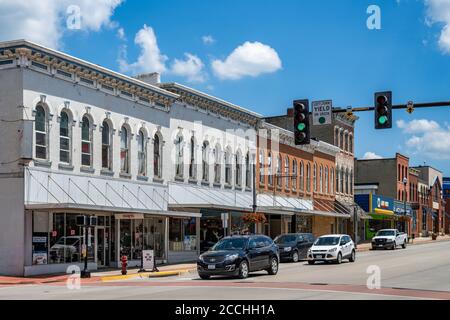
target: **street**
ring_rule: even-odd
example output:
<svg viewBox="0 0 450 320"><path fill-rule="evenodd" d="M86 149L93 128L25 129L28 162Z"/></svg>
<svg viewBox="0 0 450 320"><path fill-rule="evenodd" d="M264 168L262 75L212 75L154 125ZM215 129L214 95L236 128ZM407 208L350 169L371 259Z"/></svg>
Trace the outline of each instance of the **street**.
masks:
<svg viewBox="0 0 450 320"><path fill-rule="evenodd" d="M355 263L345 261L342 265L328 264L318 264L311 266L304 262L296 264L290 263L281 264L278 276L269 276L264 272L252 274L247 280L216 278L206 281L200 280L197 274L193 273L180 276L156 279L147 279L141 278L123 281L82 283L80 290L69 290L65 284L58 283L45 285L0 286L0 299L23 299L56 300L85 299L108 300L114 299L125 300L242 300L263 300L268 299L285 300L310 299L317 300L340 299L367 299L376 300L399 299L450 299L450 242L441 242L410 246L405 250L399 249L395 251L388 250L360 252ZM370 290L366 285L369 275L367 271L370 266L378 266L381 273L381 289Z"/></svg>

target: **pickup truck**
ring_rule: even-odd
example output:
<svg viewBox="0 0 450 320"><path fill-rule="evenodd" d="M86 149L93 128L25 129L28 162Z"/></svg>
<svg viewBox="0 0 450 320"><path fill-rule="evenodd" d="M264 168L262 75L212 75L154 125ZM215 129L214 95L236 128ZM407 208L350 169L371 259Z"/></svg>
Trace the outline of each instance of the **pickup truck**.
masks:
<svg viewBox="0 0 450 320"><path fill-rule="evenodd" d="M372 240L372 251L381 248L386 249L390 249L395 250L398 246L402 246L405 250L408 242L408 235L395 229L385 229L383 230L379 230L376 235Z"/></svg>

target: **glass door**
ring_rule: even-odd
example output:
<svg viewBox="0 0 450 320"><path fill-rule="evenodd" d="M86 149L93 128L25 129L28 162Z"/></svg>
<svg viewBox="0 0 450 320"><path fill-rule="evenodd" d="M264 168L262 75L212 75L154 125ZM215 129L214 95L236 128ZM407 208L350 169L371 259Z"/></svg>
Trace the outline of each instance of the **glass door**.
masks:
<svg viewBox="0 0 450 320"><path fill-rule="evenodd" d="M105 229L104 227L98 227L97 230L96 240L97 248L96 252L97 254L97 263L98 267L105 267L107 263L106 261L106 257L107 239Z"/></svg>

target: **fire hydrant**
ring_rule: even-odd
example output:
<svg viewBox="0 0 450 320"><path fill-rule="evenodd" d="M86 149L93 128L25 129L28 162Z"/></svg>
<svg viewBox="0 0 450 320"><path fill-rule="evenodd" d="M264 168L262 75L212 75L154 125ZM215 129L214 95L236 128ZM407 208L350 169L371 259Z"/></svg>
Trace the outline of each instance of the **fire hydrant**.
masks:
<svg viewBox="0 0 450 320"><path fill-rule="evenodd" d="M121 257L121 271L122 275L126 275L127 273L127 267L128 263L126 262L128 262L127 255L126 257L125 255Z"/></svg>

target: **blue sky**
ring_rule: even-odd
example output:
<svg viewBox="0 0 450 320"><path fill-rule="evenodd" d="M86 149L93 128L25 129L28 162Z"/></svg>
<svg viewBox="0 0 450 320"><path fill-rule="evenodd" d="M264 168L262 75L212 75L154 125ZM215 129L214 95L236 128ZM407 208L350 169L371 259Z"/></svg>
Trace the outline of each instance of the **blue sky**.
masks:
<svg viewBox="0 0 450 320"><path fill-rule="evenodd" d="M47 20L42 22L47 34L35 34L25 26L0 32L0 40L15 38L30 38L92 62L129 74L152 71L160 68L163 82L176 81L191 86L268 116L284 114L294 99L305 98L312 100L332 99L337 107L373 105L373 92L392 89L395 103L405 103L409 100L420 102L450 100L450 32L444 28L450 25L450 1L432 0L341 0L270 0L190 0L139 1L104 0L88 5L82 0L61 0L56 9L51 0L42 1L40 8L28 9L28 1L0 0L0 28L4 30L18 18L12 12L22 12L22 19L33 19L38 12L46 12ZM450 175L450 108L416 110L412 116L403 111L396 111L394 115L396 124L394 130L374 131L373 113L359 114L356 133L356 152L358 157L371 156L391 157L400 152L410 156L413 165L427 163ZM68 4L79 3L82 19L81 30L67 30L65 22ZM373 3L381 8L381 30L369 30L365 24L368 18L367 9ZM135 38L140 34L141 41L136 43ZM100 13L93 18L91 12ZM214 41L204 41L205 36Z"/></svg>

